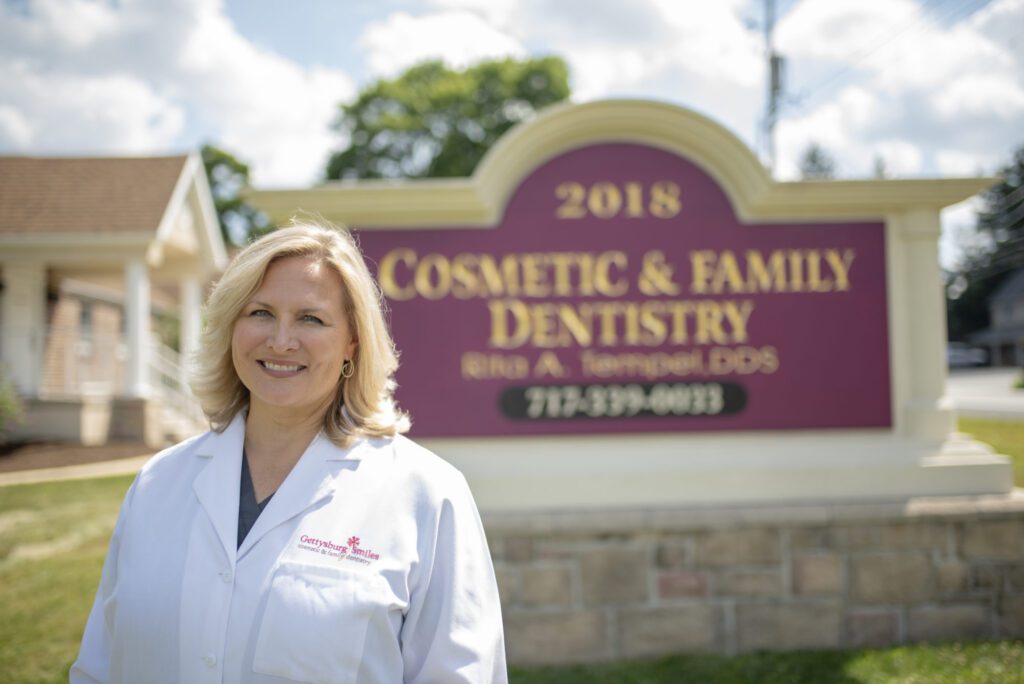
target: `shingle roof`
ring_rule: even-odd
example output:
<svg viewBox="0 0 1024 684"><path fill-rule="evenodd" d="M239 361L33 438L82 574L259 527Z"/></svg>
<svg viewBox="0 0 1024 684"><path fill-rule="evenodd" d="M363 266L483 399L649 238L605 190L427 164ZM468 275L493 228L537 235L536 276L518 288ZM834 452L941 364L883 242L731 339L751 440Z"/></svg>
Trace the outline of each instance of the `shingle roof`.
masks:
<svg viewBox="0 0 1024 684"><path fill-rule="evenodd" d="M181 155L162 157L80 158L0 156L0 234L89 233L106 233L156 231L188 156Z"/></svg>
<svg viewBox="0 0 1024 684"><path fill-rule="evenodd" d="M989 299L989 303L994 303L1019 298L1024 295L1024 267L1014 272L1010 275L998 286Z"/></svg>

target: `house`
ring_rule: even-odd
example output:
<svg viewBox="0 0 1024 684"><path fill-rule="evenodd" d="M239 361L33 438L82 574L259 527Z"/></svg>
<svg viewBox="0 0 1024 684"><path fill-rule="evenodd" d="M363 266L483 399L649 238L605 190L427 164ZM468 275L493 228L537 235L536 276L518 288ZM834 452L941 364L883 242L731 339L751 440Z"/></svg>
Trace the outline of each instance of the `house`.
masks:
<svg viewBox="0 0 1024 684"><path fill-rule="evenodd" d="M202 417L187 387L183 362L198 346L203 289L226 266L227 258L207 178L198 154L175 156L102 158L0 157L0 357L4 374L15 384L25 403L26 421L13 432L11 439L58 439L97 445L113 439L139 440L155 446L178 434L196 431Z"/></svg>
<svg viewBox="0 0 1024 684"><path fill-rule="evenodd" d="M990 364L994 366L1024 365L1024 269L1019 269L1008 276L993 293L988 300L991 324L989 328L974 334L969 339L973 344L988 348Z"/></svg>

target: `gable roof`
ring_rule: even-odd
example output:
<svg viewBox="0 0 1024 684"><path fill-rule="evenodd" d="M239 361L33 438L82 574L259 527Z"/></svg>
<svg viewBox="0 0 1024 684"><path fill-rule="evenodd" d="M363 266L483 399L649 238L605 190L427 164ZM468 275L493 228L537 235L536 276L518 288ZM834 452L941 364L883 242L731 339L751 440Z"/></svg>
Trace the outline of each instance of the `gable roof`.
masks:
<svg viewBox="0 0 1024 684"><path fill-rule="evenodd" d="M157 157L34 157L0 156L0 234L91 233L110 233L157 231L187 161L188 155Z"/></svg>

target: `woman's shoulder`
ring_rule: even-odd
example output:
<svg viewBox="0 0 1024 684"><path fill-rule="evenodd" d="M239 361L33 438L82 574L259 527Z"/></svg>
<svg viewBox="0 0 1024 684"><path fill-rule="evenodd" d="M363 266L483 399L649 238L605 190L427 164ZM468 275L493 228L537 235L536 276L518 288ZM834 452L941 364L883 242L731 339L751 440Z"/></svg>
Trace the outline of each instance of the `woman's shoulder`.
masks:
<svg viewBox="0 0 1024 684"><path fill-rule="evenodd" d="M195 458L203 443L209 439L214 432L209 431L194 436L166 448L153 455L141 468L139 474L139 481L158 479L172 475L181 475L192 469L186 466L193 465L201 467L199 460Z"/></svg>
<svg viewBox="0 0 1024 684"><path fill-rule="evenodd" d="M469 491L464 476L456 467L429 449L403 435L396 435L389 437L367 439L367 445L374 450L376 457L387 460L389 465L389 476L419 490L424 494L445 498L464 496Z"/></svg>

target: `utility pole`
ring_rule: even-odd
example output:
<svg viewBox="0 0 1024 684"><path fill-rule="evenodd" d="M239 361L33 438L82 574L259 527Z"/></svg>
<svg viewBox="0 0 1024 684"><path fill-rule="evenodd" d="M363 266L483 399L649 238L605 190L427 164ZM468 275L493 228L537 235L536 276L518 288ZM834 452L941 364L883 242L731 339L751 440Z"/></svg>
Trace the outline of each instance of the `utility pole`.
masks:
<svg viewBox="0 0 1024 684"><path fill-rule="evenodd" d="M784 58L775 52L773 44L773 34L775 19L775 0L765 0L765 16L764 25L765 51L767 63L767 98L766 109L762 124L761 138L769 172L773 174L776 161L774 135L783 88Z"/></svg>

